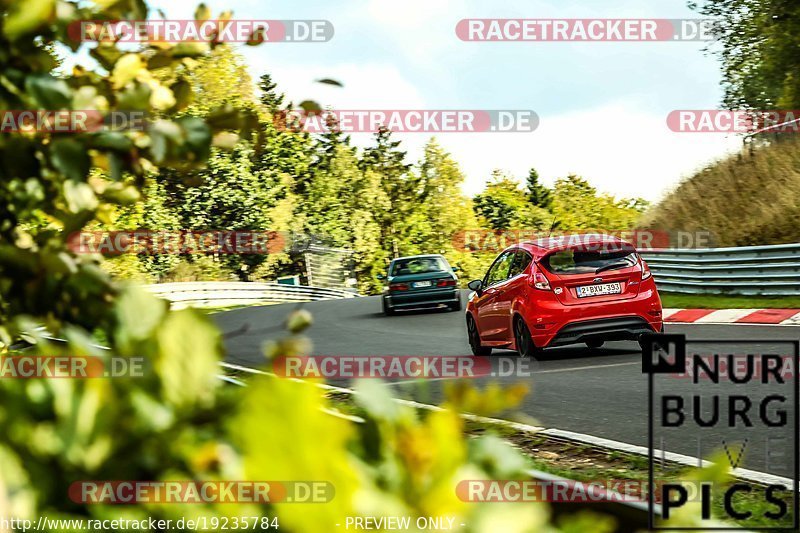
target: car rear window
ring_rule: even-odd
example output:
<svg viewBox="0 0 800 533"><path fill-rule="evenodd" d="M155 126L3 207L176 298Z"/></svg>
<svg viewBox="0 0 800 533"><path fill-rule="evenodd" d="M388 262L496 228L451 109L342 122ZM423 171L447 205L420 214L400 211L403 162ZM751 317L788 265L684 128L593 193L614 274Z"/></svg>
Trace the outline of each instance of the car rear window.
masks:
<svg viewBox="0 0 800 533"><path fill-rule="evenodd" d="M400 259L395 262L392 268L391 275L393 276L415 274L437 272L441 272L448 269L447 263L442 258L432 257L422 258Z"/></svg>
<svg viewBox="0 0 800 533"><path fill-rule="evenodd" d="M632 267L638 262L638 257L632 247L620 250L607 251L599 250L582 250L570 249L556 252L546 257L543 262L544 266L553 273L566 275L579 274L595 274L599 268L608 271Z"/></svg>

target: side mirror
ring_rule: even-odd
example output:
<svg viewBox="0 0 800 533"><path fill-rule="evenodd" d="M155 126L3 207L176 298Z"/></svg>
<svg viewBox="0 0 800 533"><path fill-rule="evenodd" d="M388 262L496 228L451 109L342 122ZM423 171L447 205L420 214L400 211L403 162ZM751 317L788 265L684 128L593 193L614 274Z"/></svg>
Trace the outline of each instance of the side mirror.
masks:
<svg viewBox="0 0 800 533"><path fill-rule="evenodd" d="M375 277L379 280L383 280L387 279L385 275L383 274L379 274Z"/></svg>
<svg viewBox="0 0 800 533"><path fill-rule="evenodd" d="M479 294L480 295L483 287L482 280L474 280L470 282L469 282L467 286L471 290Z"/></svg>
<svg viewBox="0 0 800 533"><path fill-rule="evenodd" d="M460 268L456 266L454 266L450 269L454 272L456 272L460 271Z"/></svg>

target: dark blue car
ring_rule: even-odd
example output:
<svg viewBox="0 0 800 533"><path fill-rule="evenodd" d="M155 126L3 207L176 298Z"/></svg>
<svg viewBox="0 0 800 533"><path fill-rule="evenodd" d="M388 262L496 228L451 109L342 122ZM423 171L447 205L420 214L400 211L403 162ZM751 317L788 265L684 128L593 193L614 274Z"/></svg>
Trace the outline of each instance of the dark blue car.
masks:
<svg viewBox="0 0 800 533"><path fill-rule="evenodd" d="M392 261L389 267L387 276L380 279L387 279L387 285L382 297L382 306L384 314L391 315L397 310L404 309L445 306L452 310L460 310L462 306L458 286L458 279L455 273L457 269L450 266L444 257L440 255L419 255L408 257L399 258Z"/></svg>

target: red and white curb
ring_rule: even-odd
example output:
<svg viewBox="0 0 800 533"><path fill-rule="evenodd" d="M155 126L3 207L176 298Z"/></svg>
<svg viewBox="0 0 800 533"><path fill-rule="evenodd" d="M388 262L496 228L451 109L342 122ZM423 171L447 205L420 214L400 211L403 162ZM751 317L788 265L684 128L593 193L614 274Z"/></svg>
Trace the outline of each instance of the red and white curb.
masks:
<svg viewBox="0 0 800 533"><path fill-rule="evenodd" d="M663 309L663 318L665 322L674 323L735 324L800 325L800 309L674 309Z"/></svg>

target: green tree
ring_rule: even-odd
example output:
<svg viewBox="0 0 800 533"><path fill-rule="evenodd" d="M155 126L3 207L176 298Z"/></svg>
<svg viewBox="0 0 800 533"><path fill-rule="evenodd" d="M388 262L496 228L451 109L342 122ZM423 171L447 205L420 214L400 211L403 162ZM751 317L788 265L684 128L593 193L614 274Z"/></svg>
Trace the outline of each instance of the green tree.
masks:
<svg viewBox="0 0 800 533"><path fill-rule="evenodd" d="M339 155L339 148L349 148L350 144L350 136L343 133L340 128L336 118L332 113L325 115L326 132L316 136L316 158L314 164L314 168L320 170L330 169L331 161ZM358 165L358 160L355 164Z"/></svg>
<svg viewBox="0 0 800 533"><path fill-rule="evenodd" d="M95 225L98 230L168 230L178 231L184 227L179 213L167 205L167 192L163 183L155 173L146 177L142 192L142 200L132 205L114 208L107 223ZM181 264L181 256L160 254L124 254L120 256L107 257L100 265L117 279L156 282L168 280L171 272Z"/></svg>
<svg viewBox="0 0 800 533"><path fill-rule="evenodd" d="M460 231L477 228L477 221L472 210L471 202L462 192L464 176L455 160L438 143L436 139L432 139L424 146L423 157L418 171L426 190L424 194L425 201L420 203L415 211L417 215L415 225L425 229L416 237L420 247L418 252L435 252L444 253L451 248L453 235Z"/></svg>
<svg viewBox="0 0 800 533"><path fill-rule="evenodd" d="M459 266L462 270L460 277L466 281L479 277L484 270L484 261L477 258L474 254L466 252L458 243L457 236L466 231L476 230L480 227L474 212L471 199L465 196L462 189L465 178L457 163L448 152L443 149L433 137L425 146L423 156L418 171L427 189L426 200L415 208L408 242L403 248L406 253L442 253L454 265Z"/></svg>
<svg viewBox="0 0 800 533"><path fill-rule="evenodd" d="M393 257L400 256L400 246L404 239L410 216L415 206L424 201L424 188L419 176L414 175L409 164L405 163L406 152L399 150L400 141L391 140L391 132L382 126L375 135L375 144L365 149L360 164L363 171L375 173L380 178L382 187L388 200L388 208L379 214L382 231L382 242L384 247L391 252Z"/></svg>
<svg viewBox="0 0 800 533"><path fill-rule="evenodd" d="M266 73L260 77L259 84L259 89L261 90L260 101L270 113L274 113L282 109L285 97L285 94L277 92L277 83L274 82L270 74Z"/></svg>
<svg viewBox="0 0 800 533"><path fill-rule="evenodd" d="M239 109L251 109L256 99L253 80L249 73L246 63L242 55L233 48L226 46L220 46L213 49L210 53L199 58L196 63L192 63L188 69L193 95L193 109L203 111L212 108L220 108L226 105Z"/></svg>
<svg viewBox="0 0 800 533"><path fill-rule="evenodd" d="M633 228L641 213L647 207L647 202L641 199L616 199L612 196L607 194L601 194L584 178L574 175L570 175L556 181L553 193L552 212L558 224L558 228L563 231L591 230L596 231L619 231Z"/></svg>
<svg viewBox="0 0 800 533"><path fill-rule="evenodd" d="M549 216L546 210L531 203L528 195L517 180L504 174L499 170L495 170L484 191L473 198L475 213L483 219L489 228L499 230L511 228L515 229L534 230L542 231L549 226L548 220Z"/></svg>
<svg viewBox="0 0 800 533"><path fill-rule="evenodd" d="M271 206L272 197L269 191L269 186L254 169L252 148L246 143L241 143L229 151L212 149L206 168L189 175L165 171L159 178L163 184L167 199L166 206L178 215L183 229L199 231L214 230L267 231L271 229L268 211ZM248 279L250 271L258 266L266 257L261 254L223 254L214 259L226 270L243 281ZM190 257L188 261L193 262L198 258Z"/></svg>
<svg viewBox="0 0 800 533"><path fill-rule="evenodd" d="M540 183L538 173L534 168L530 168L526 183L529 199L532 205L546 209L547 209L551 206L552 200L551 191L545 186Z"/></svg>
<svg viewBox="0 0 800 533"><path fill-rule="evenodd" d="M355 150L345 142L330 142L318 141L318 152L322 152L325 163L314 166L312 177L306 194L303 198L302 210L305 214L306 231L310 234L317 236L334 246L353 250L356 276L361 291L372 292L379 288L375 275L381 271L387 257L381 238L381 222L380 215L389 209L388 198L381 184L380 176L370 169L360 169Z"/></svg>
<svg viewBox="0 0 800 533"><path fill-rule="evenodd" d="M800 105L800 60L800 4L793 0L707 0L691 2L690 6L704 16L716 19L715 37L721 46L716 53L722 64L724 94L723 105L730 109L798 109Z"/></svg>

